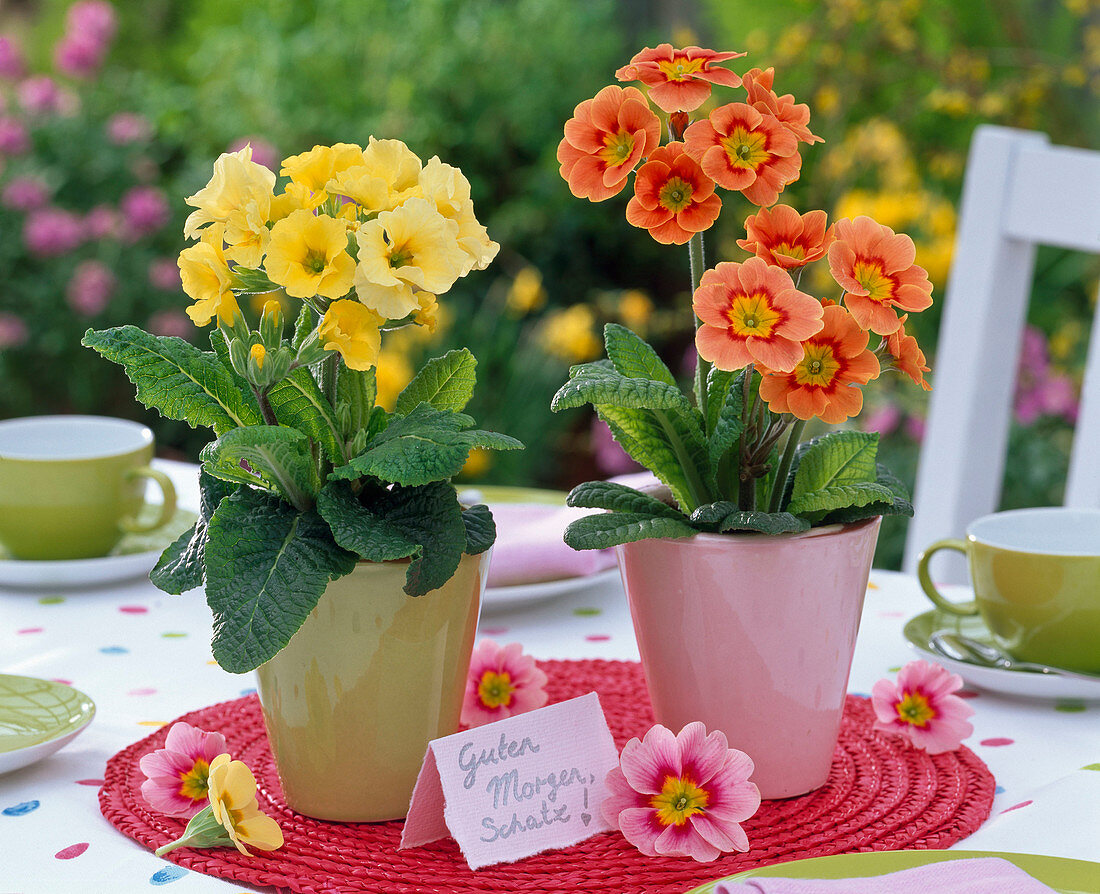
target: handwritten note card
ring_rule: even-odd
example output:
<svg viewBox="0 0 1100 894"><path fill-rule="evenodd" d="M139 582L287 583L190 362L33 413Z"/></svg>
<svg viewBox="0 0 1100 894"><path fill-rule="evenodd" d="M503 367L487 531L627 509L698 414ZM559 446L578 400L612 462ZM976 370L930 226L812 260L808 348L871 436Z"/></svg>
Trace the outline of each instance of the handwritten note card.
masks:
<svg viewBox="0 0 1100 894"><path fill-rule="evenodd" d="M447 836L455 838L471 869L519 859L549 849L569 846L609 828L600 815L606 776L619 757L595 691L586 695L431 742L417 780L401 840L401 848L416 847Z"/></svg>

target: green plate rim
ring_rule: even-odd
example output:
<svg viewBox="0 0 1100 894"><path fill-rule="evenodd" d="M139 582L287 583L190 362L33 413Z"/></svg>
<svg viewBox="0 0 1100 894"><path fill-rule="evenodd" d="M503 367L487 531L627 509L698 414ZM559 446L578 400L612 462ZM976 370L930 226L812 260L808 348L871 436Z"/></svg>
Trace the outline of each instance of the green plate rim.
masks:
<svg viewBox="0 0 1100 894"><path fill-rule="evenodd" d="M0 736L0 755L10 755L29 748L39 747L82 729L94 719L97 710L95 702L84 692L72 686L43 678L14 674L0 673L0 681L11 680L29 681L40 684L45 684L52 691L64 691L67 695L67 704L70 699L74 706L80 705L80 714L64 723L44 731L41 738L37 738L32 741L23 741L15 747L5 748L4 736Z"/></svg>
<svg viewBox="0 0 1100 894"><path fill-rule="evenodd" d="M689 890L685 894L712 894L719 882L736 882L753 878L840 879L876 876L944 861L992 857L1005 859L1061 894L1097 894L1096 885L1100 864L1089 861L1035 854L1018 854L999 852L930 850L875 851L832 855L775 864L716 879ZM849 867L853 863L861 864L854 871Z"/></svg>

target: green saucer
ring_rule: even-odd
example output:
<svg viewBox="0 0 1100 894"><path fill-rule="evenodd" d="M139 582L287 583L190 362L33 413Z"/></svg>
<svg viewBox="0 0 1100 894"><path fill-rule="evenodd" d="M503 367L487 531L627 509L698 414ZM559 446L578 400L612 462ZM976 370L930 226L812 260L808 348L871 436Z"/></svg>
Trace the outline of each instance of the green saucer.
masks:
<svg viewBox="0 0 1100 894"><path fill-rule="evenodd" d="M1033 877L1061 894L1096 894L1100 864L1084 861L1037 855L963 851L916 850L843 854L777 864L725 877L692 889L686 894L712 894L720 881L733 885L742 880L757 878L825 879L847 879L882 875L939 862L970 858L997 857L1012 863Z"/></svg>

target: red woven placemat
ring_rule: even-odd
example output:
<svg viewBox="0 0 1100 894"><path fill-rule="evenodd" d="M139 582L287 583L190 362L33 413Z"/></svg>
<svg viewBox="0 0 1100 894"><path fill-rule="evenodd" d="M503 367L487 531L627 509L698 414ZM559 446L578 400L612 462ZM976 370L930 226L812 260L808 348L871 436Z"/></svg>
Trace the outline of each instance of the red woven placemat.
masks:
<svg viewBox="0 0 1100 894"><path fill-rule="evenodd" d="M757 814L744 825L752 848L705 865L685 858L645 858L617 833L602 833L573 847L471 872L451 839L413 850L397 851L402 823L364 824L326 823L297 814L286 808L255 695L185 714L180 720L224 734L233 756L246 762L258 778L260 808L280 822L286 841L282 849L249 859L232 849L176 850L165 858L193 870L259 886L276 886L298 892L385 892L389 894L434 894L438 892L622 892L629 894L678 893L721 876L781 861L849 852L911 848L945 848L975 831L990 813L995 780L983 762L966 748L934 757L908 746L903 739L873 733L873 712L868 700L848 695L843 726L828 782L819 790L799 798L764 802ZM638 663L592 660L538 662L548 675L551 703L597 690L617 746L644 733L654 723L641 668ZM104 816L125 834L153 849L178 837L185 823L151 811L141 796L139 758L164 744L167 727L118 753L108 763L99 802Z"/></svg>

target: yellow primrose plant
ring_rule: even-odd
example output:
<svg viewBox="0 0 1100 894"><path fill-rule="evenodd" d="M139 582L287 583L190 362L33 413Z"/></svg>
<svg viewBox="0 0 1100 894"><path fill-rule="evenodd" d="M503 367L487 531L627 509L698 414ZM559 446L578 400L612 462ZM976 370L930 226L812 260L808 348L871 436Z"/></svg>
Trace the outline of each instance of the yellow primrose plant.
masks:
<svg viewBox="0 0 1100 894"><path fill-rule="evenodd" d="M215 323L208 352L178 338L154 336L134 326L87 332L82 342L123 367L142 403L173 419L211 428L216 437L201 453L201 513L194 527L166 550L150 577L159 588L175 595L204 584L215 620L212 652L221 666L232 673L253 670L284 647L314 607L330 581L351 572L358 561L409 560L405 591L419 597L451 579L463 554L485 552L495 540L494 520L486 506L461 507L449 479L460 471L472 449L521 449L515 438L474 428L474 420L462 412L474 390L476 360L465 348L428 361L400 395L392 413L376 405L375 365L385 331L408 326L435 328L438 299L461 277L488 266L499 249L475 216L468 181L459 170L433 157L426 164L401 141L371 139L365 148L351 144L321 146L283 161L281 192L274 172L252 160L250 147L219 157L209 184L186 201L195 208L185 223L184 236L196 240L178 257L184 291L194 302L186 311L198 326ZM257 330L251 329L237 302L242 295L263 308ZM286 337L283 313L286 301L299 306L292 337Z"/></svg>

